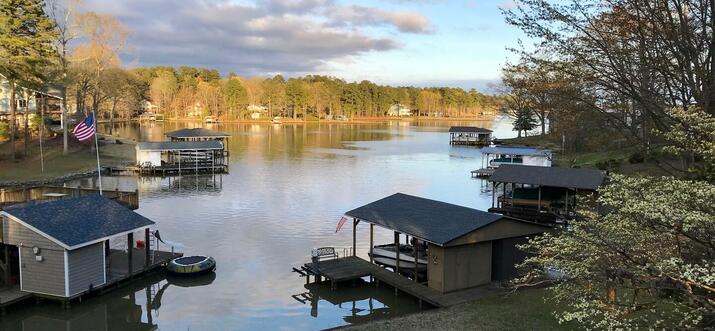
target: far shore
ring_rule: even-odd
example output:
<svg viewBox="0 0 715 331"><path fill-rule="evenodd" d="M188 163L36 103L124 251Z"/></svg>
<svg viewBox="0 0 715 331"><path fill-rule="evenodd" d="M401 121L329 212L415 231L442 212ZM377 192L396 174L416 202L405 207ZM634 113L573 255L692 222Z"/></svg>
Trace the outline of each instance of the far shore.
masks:
<svg viewBox="0 0 715 331"><path fill-rule="evenodd" d="M417 117L413 116L395 117L358 117L347 120L341 120L311 119L305 120L300 118L296 119L285 117L281 117L281 124L295 124L318 123L343 124L353 124L368 123L402 121L416 122L423 121L453 121L457 122L478 121L486 121L492 119L499 114L493 113L474 116L446 117ZM210 124L241 123L272 124L272 120L266 118L260 119L220 119L215 123L207 123ZM163 122L204 122L199 118L166 118ZM114 123L133 122L139 122L138 118L127 120L114 120ZM106 119L100 119L98 123L103 124L107 124L111 122Z"/></svg>

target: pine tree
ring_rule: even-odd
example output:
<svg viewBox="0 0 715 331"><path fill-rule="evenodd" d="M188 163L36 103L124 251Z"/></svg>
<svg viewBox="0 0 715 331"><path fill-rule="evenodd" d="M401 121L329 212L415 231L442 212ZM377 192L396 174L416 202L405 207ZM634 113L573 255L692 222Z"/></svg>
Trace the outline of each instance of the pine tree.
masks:
<svg viewBox="0 0 715 331"><path fill-rule="evenodd" d="M527 132L532 130L537 127L537 123L535 119L534 120L534 115L532 111L527 109L523 109L516 112L516 117L513 123L513 130L518 131L518 137L521 137L521 133L523 130L525 137L527 134Z"/></svg>
<svg viewBox="0 0 715 331"><path fill-rule="evenodd" d="M53 41L56 33L53 23L44 11L44 0L0 0L0 71L8 80L10 87L11 135L12 159L15 160L16 112L16 92L18 83L28 86L36 86L41 84L44 79L43 68L54 55Z"/></svg>

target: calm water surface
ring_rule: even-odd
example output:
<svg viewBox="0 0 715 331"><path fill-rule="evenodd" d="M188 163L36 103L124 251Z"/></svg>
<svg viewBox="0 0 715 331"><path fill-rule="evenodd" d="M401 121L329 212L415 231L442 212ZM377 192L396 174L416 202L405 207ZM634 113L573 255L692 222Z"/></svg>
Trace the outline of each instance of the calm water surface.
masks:
<svg viewBox="0 0 715 331"><path fill-rule="evenodd" d="M352 238L349 225L336 234L335 227L343 212L397 192L401 192L481 209L491 206L491 196L484 181L470 178L469 171L481 166L481 155L475 147L450 147L446 132L450 125L476 125L494 129L496 138L513 137L509 121L499 118L477 122L398 122L367 124L319 124L297 125L245 124L212 125L207 128L229 132L230 174L219 176L190 176L165 178L112 177L103 179L105 187L140 191L140 208L136 211L155 221L164 239L170 241L187 254L213 255L218 261L216 276L189 282L154 276L133 283L129 286L72 306L71 310L62 310L54 302L15 308L0 321L3 330L149 330L155 325L161 330L308 329L322 329L419 311L417 301L406 295L395 296L391 288L378 288L360 283L331 292L328 287L314 284L308 285L290 269L308 261L311 248L322 246L350 247ZM163 132L183 127L197 127L200 123L167 123L147 125L118 124L112 129L115 134L141 141L164 140ZM369 234L367 225L358 225L358 253L367 258ZM378 229L375 243L392 242L392 232ZM92 185L92 179L85 179L80 184Z"/></svg>

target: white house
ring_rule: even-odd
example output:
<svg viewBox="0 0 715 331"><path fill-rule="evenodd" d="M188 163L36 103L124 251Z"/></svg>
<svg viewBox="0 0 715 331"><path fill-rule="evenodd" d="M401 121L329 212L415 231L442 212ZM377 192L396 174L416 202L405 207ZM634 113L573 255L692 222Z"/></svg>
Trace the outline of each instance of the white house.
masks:
<svg viewBox="0 0 715 331"><path fill-rule="evenodd" d="M251 119L259 119L262 117L264 117L268 110L268 108L264 106L252 104L247 107L247 111L250 113Z"/></svg>
<svg viewBox="0 0 715 331"><path fill-rule="evenodd" d="M389 109L387 113L388 116L412 116L412 111L410 108L398 103L393 105L389 108Z"/></svg>

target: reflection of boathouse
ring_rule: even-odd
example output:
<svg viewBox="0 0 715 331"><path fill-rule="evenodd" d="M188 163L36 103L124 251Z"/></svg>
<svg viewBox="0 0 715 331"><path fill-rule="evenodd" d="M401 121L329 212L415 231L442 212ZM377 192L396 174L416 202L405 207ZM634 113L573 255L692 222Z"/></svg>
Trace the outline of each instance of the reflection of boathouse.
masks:
<svg viewBox="0 0 715 331"><path fill-rule="evenodd" d="M3 284L11 286L0 292L0 306L9 303L2 299L14 296L18 299L32 295L67 301L106 287L163 265L172 258L181 255L157 250L149 229L155 223L114 201L98 195L77 197L49 201L35 201L10 206L1 211L2 231L0 235L3 251ZM109 248L109 240L126 236L129 245L126 250L113 249ZM135 247L134 233L142 233L144 247Z"/></svg>

